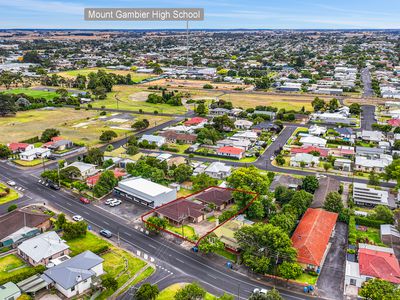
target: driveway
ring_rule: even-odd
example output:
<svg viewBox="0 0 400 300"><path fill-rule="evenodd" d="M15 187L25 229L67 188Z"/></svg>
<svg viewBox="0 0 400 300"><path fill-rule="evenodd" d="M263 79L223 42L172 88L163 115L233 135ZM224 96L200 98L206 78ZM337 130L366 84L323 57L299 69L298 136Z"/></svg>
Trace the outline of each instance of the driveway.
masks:
<svg viewBox="0 0 400 300"><path fill-rule="evenodd" d="M371 105L364 105L360 108L362 109L361 117L362 115L361 124L361 129L364 130L372 130L372 124L376 123L375 114L375 106Z"/></svg>
<svg viewBox="0 0 400 300"><path fill-rule="evenodd" d="M335 235L331 239L331 245L320 274L317 284L319 296L327 299L342 300L344 291L345 264L346 260L347 238L347 224L338 222L336 226Z"/></svg>

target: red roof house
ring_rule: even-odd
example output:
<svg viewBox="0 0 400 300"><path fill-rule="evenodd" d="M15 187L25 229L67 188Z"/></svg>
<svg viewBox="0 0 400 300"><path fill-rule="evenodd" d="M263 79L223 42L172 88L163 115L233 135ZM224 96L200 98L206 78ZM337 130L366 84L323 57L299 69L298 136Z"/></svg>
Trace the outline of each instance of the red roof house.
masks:
<svg viewBox="0 0 400 300"><path fill-rule="evenodd" d="M388 121L388 125L390 125L394 127L400 127L400 119L392 119Z"/></svg>
<svg viewBox="0 0 400 300"><path fill-rule="evenodd" d="M312 146L307 146L309 147L293 148L291 149L291 153L294 154L301 153L305 153L309 154L311 152L317 152L319 153L321 157L327 157L328 155L328 150Z"/></svg>
<svg viewBox="0 0 400 300"><path fill-rule="evenodd" d="M11 143L7 145L11 152L15 153L19 152L23 152L34 148L34 146L30 144L26 143Z"/></svg>
<svg viewBox="0 0 400 300"><path fill-rule="evenodd" d="M199 117L196 117L192 118L184 122L184 125L187 126L193 126L198 125L203 123L207 123L205 122L209 121L205 118Z"/></svg>
<svg viewBox="0 0 400 300"><path fill-rule="evenodd" d="M94 186L98 181L102 173L98 173L94 175L87 178L86 180L86 184L89 186ZM115 177L118 178L122 177L128 174L123 170L121 169L114 169L113 172Z"/></svg>
<svg viewBox="0 0 400 300"><path fill-rule="evenodd" d="M360 248L358 252L359 268L359 273L364 276L378 278L391 282L395 284L400 284L400 268L399 263L394 253L384 251L380 251L377 249Z"/></svg>
<svg viewBox="0 0 400 300"><path fill-rule="evenodd" d="M297 261L307 268L316 269L323 264L324 257L329 241L331 235L335 227L338 216L338 213L329 212L322 209L318 209L308 208L297 227L291 238L293 245L293 247L297 249L298 253Z"/></svg>
<svg viewBox="0 0 400 300"><path fill-rule="evenodd" d="M59 136L55 136L57 137L53 137L52 136L51 141L48 142L43 144L42 147L47 148L52 145L56 142L59 141L63 140L65 139Z"/></svg>
<svg viewBox="0 0 400 300"><path fill-rule="evenodd" d="M217 154L219 155L233 157L240 159L242 158L245 151L244 149L230 146L225 146L223 147L222 147L217 150Z"/></svg>

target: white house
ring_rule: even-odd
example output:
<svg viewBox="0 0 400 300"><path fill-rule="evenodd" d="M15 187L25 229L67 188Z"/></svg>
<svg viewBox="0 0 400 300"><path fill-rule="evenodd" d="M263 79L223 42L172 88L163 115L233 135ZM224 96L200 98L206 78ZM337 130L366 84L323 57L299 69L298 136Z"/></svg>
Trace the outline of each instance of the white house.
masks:
<svg viewBox="0 0 400 300"><path fill-rule="evenodd" d="M363 183L356 183L356 181L353 185L353 200L356 205L368 206L373 207L377 205L383 205L390 206L390 200L388 191L383 190L379 189L375 189Z"/></svg>
<svg viewBox="0 0 400 300"><path fill-rule="evenodd" d="M250 131L240 131L233 135L231 138L232 139L238 140L247 139L254 142L258 139L258 136L256 132Z"/></svg>
<svg viewBox="0 0 400 300"><path fill-rule="evenodd" d="M324 139L319 137L313 136L305 136L300 139L300 144L301 142L303 146L323 147L325 147L327 143L327 140Z"/></svg>
<svg viewBox="0 0 400 300"><path fill-rule="evenodd" d="M139 139L138 143L142 142L146 140L149 144L151 144L153 143L157 145L157 147L161 147L162 145L166 143L166 138L161 136L149 135L144 135Z"/></svg>
<svg viewBox="0 0 400 300"><path fill-rule="evenodd" d="M312 125L311 127L310 125L309 131L308 129L309 134L316 136L320 136L326 133L327 129L326 127L316 125Z"/></svg>
<svg viewBox="0 0 400 300"><path fill-rule="evenodd" d="M304 153L298 153L290 158L290 165L294 167L301 167L301 164L303 163L306 165L303 167L308 167L317 166L319 162L319 158L310 154Z"/></svg>
<svg viewBox="0 0 400 300"><path fill-rule="evenodd" d="M362 156L356 156L355 159L355 170L359 171L368 172L374 171L375 172L380 173L384 172L385 168L386 167L391 164L393 160L392 156L383 154L382 155L381 153L380 158L375 159L371 158L372 159Z"/></svg>
<svg viewBox="0 0 400 300"><path fill-rule="evenodd" d="M46 270L42 276L45 281L53 285L61 293L68 298L74 297L83 293L92 287L92 285L96 279L104 273L103 268L103 259L90 251L86 251L70 259L65 255L66 260Z"/></svg>
<svg viewBox="0 0 400 300"><path fill-rule="evenodd" d="M213 178L219 179L223 179L231 175L231 173L232 167L220 162L212 162L205 170L205 174L206 174Z"/></svg>
<svg viewBox="0 0 400 300"><path fill-rule="evenodd" d="M379 131L373 131L363 130L362 132L358 134L358 137L362 139L362 140L374 142L381 142L385 137L383 133Z"/></svg>
<svg viewBox="0 0 400 300"><path fill-rule="evenodd" d="M77 179L84 179L97 173L99 171L96 169L96 165L87 163L81 162L76 161L64 167L63 169L70 167L75 167L79 170L80 174L79 178Z"/></svg>
<svg viewBox="0 0 400 300"><path fill-rule="evenodd" d="M234 122L235 127L238 129L246 130L250 129L253 124L253 122L246 120L239 119Z"/></svg>
<svg viewBox="0 0 400 300"><path fill-rule="evenodd" d="M51 154L51 153L50 149L44 148L34 148L20 153L19 156L20 159L26 161L32 161L39 158L46 158L50 156Z"/></svg>

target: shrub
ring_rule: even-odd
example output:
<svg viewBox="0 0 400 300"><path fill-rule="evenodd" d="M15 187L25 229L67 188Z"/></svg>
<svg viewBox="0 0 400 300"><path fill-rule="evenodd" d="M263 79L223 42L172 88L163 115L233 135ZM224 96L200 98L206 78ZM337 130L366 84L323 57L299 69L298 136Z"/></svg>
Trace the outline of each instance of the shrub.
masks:
<svg viewBox="0 0 400 300"><path fill-rule="evenodd" d="M44 266L41 265L28 269L24 272L13 275L12 273L4 276L0 279L0 285L2 285L10 281L13 282L19 282L24 280L38 273L40 273L44 272L45 268Z"/></svg>
<svg viewBox="0 0 400 300"><path fill-rule="evenodd" d="M7 212L10 212L18 208L16 204L13 204L9 206L7 210L9 211Z"/></svg>
<svg viewBox="0 0 400 300"><path fill-rule="evenodd" d="M355 223L358 225L360 225L375 228L380 229L380 225L385 224L385 222L383 221L375 220L368 217L356 216L355 217Z"/></svg>

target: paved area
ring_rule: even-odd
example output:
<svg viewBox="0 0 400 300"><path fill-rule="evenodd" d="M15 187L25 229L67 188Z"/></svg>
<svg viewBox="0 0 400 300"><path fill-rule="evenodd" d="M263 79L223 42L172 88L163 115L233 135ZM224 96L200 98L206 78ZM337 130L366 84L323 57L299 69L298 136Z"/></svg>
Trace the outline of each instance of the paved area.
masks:
<svg viewBox="0 0 400 300"><path fill-rule="evenodd" d="M361 119L361 129L364 130L372 130L372 124L376 123L375 114L375 106L371 105L364 105L360 108L362 108Z"/></svg>
<svg viewBox="0 0 400 300"><path fill-rule="evenodd" d="M331 238L331 246L327 255L318 280L317 285L319 292L319 296L328 299L336 300L343 299L346 255L347 241L347 224L338 222L336 226L335 236Z"/></svg>
<svg viewBox="0 0 400 300"><path fill-rule="evenodd" d="M111 196L106 198L97 203L96 206L108 212L109 213L119 216L119 217L124 219L128 222L132 222L143 214L150 209L150 208L133 203L123 199L124 198L119 198L122 202L120 205L113 207L110 206L105 204L106 199L111 198L118 198L113 195Z"/></svg>
<svg viewBox="0 0 400 300"><path fill-rule="evenodd" d="M364 87L363 88L363 96L366 97L370 97L374 96L374 92L372 88L372 81L370 72L368 68L365 68L361 70L361 79L363 83Z"/></svg>

